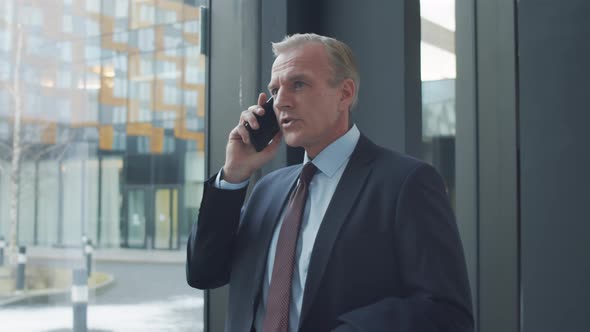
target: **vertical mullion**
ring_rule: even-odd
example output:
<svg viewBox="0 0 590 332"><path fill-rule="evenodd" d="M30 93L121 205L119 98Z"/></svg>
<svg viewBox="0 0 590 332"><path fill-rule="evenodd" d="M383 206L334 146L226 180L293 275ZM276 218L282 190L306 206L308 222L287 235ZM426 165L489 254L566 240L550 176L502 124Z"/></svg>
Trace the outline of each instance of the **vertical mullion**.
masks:
<svg viewBox="0 0 590 332"><path fill-rule="evenodd" d="M516 88L516 41L514 0L503 0L499 1L477 1L476 15L477 33L477 80L479 191L479 288L480 332L493 332L497 331L514 332L519 331L519 320L520 288L518 276L519 253L517 173L516 124L517 109Z"/></svg>

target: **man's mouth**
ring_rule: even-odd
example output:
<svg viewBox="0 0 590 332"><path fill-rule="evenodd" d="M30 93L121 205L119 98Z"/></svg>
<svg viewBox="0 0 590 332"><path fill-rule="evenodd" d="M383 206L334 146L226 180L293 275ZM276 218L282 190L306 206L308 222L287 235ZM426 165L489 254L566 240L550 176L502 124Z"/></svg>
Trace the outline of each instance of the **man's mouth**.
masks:
<svg viewBox="0 0 590 332"><path fill-rule="evenodd" d="M296 121L297 120L289 117L285 117L287 118L282 118L280 122L281 127L286 127L288 128L292 123Z"/></svg>

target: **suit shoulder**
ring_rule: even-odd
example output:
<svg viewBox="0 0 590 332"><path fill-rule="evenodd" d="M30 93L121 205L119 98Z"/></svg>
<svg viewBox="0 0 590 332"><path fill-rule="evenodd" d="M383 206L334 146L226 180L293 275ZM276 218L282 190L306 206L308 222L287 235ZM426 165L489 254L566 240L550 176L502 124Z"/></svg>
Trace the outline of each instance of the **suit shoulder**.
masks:
<svg viewBox="0 0 590 332"><path fill-rule="evenodd" d="M376 152L376 157L375 162L383 169L395 170L397 173L406 174L412 173L415 170L422 167L433 167L424 161L398 151L392 150L376 145L375 144Z"/></svg>
<svg viewBox="0 0 590 332"><path fill-rule="evenodd" d="M429 183L444 186L444 182L438 170L432 165L427 162L406 154L391 150L382 147L378 147L380 151L377 155L376 161L378 172L382 172L381 176L384 177L393 176L396 181L404 186L408 184L408 182L414 183Z"/></svg>
<svg viewBox="0 0 590 332"><path fill-rule="evenodd" d="M437 188L443 186L443 181L439 173L435 167L424 161L400 152L377 146L377 151L375 155L373 172L375 177L380 180L378 182L383 184L396 191L403 190L416 185L436 185Z"/></svg>

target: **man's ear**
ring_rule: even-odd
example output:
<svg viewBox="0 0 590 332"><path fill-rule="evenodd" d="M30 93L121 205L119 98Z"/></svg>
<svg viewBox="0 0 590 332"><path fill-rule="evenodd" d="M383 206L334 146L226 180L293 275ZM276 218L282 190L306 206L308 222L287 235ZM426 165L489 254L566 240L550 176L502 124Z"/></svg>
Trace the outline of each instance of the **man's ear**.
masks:
<svg viewBox="0 0 590 332"><path fill-rule="evenodd" d="M340 103L343 111L348 111L350 108L353 102L354 95L356 90L356 88L355 84L353 80L349 78L347 78L342 81L340 88L341 92L341 98Z"/></svg>

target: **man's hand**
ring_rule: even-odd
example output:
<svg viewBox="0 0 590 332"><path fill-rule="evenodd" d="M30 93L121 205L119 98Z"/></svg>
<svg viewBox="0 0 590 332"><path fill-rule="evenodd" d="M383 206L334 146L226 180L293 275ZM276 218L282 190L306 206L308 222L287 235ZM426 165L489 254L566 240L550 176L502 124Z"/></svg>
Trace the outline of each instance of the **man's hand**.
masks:
<svg viewBox="0 0 590 332"><path fill-rule="evenodd" d="M276 134L272 141L264 150L257 152L251 143L249 133L243 124L247 121L253 130L259 129L259 125L254 114L261 116L266 112L262 106L266 100L266 94L260 93L258 100L258 104L250 107L241 113L240 120L237 126L230 132L226 152L225 164L223 167L223 179L228 182L233 183L239 183L249 179L251 175L274 157L277 152L282 136L281 130Z"/></svg>

